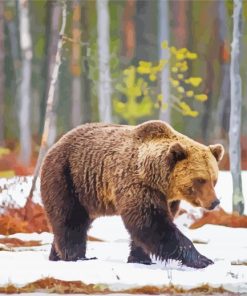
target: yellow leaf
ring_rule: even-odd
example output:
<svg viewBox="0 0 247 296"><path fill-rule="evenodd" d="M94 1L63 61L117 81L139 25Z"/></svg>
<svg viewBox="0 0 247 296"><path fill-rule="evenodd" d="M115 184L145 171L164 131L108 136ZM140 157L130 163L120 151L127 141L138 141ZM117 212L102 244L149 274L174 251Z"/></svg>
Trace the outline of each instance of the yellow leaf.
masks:
<svg viewBox="0 0 247 296"><path fill-rule="evenodd" d="M144 67L151 68L152 67L152 63L147 61L139 61L139 66Z"/></svg>
<svg viewBox="0 0 247 296"><path fill-rule="evenodd" d="M202 102L206 101L208 98L206 94L197 94L199 95L195 95L195 99Z"/></svg>
<svg viewBox="0 0 247 296"><path fill-rule="evenodd" d="M189 83L195 87L199 86L202 81L202 78L198 77L190 77L189 79Z"/></svg>
<svg viewBox="0 0 247 296"><path fill-rule="evenodd" d="M15 176L15 171L11 170L7 170L5 171L0 171L0 178L11 178Z"/></svg>
<svg viewBox="0 0 247 296"><path fill-rule="evenodd" d="M183 74L179 74L177 75L178 79L183 80L184 79L184 75Z"/></svg>
<svg viewBox="0 0 247 296"><path fill-rule="evenodd" d="M178 72L178 68L176 67L172 67L171 70L171 72L176 73Z"/></svg>
<svg viewBox="0 0 247 296"><path fill-rule="evenodd" d="M161 43L161 48L164 49L168 48L168 42L166 40Z"/></svg>
<svg viewBox="0 0 247 296"><path fill-rule="evenodd" d="M172 79L170 80L173 87L175 87L179 86L179 81L174 79Z"/></svg>
<svg viewBox="0 0 247 296"><path fill-rule="evenodd" d="M194 60L198 58L198 55L195 53L189 52L189 50L186 54L186 58L190 60Z"/></svg>
<svg viewBox="0 0 247 296"><path fill-rule="evenodd" d="M181 102L178 104L180 107L183 115L188 116L194 117L198 116L199 112L198 114L198 111L192 110L189 105L184 102Z"/></svg>
<svg viewBox="0 0 247 296"><path fill-rule="evenodd" d="M182 72L186 72L188 69L188 65L187 64L183 64L182 66L181 64L180 71Z"/></svg>
<svg viewBox="0 0 247 296"><path fill-rule="evenodd" d="M179 52L183 54L184 54L188 51L187 48L182 48L178 50L180 51Z"/></svg>
<svg viewBox="0 0 247 296"><path fill-rule="evenodd" d="M137 68L137 72L140 74L150 74L151 70L151 68L150 67L140 66L138 67Z"/></svg>
<svg viewBox="0 0 247 296"><path fill-rule="evenodd" d="M183 60L185 57L183 53L177 52L176 55L176 59L179 60Z"/></svg>
<svg viewBox="0 0 247 296"><path fill-rule="evenodd" d="M149 74L149 78L151 81L155 81L157 78L155 74L151 74L150 76Z"/></svg>
<svg viewBox="0 0 247 296"><path fill-rule="evenodd" d="M193 97L194 93L192 90L190 90L186 92L186 96L190 98L191 97Z"/></svg>
<svg viewBox="0 0 247 296"><path fill-rule="evenodd" d="M180 93L184 93L185 91L183 87L181 86L180 85L177 89L178 92Z"/></svg>

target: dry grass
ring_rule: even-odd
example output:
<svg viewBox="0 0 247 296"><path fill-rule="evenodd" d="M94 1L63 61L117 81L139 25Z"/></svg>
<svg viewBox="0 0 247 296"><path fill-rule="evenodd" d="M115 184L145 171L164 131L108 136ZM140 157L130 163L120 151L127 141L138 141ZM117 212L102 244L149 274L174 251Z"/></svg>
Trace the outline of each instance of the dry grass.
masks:
<svg viewBox="0 0 247 296"><path fill-rule="evenodd" d="M222 295L222 294L226 293L226 295L237 295L227 291L221 287L217 288L213 288L207 285L204 285L198 288L187 290L181 289L173 286L161 287L161 288L153 286L146 286L138 288L129 289L118 291L111 291L106 285L100 284L96 285L92 284L87 285L82 282L78 281L64 281L52 278L44 278L19 288L11 284L5 287L0 287L0 293L10 294L15 293L25 293L42 292L49 293L70 294L68 293L77 294L81 293L88 294L98 294L119 293L136 294L157 295L161 294L180 295L209 295L213 293Z"/></svg>
<svg viewBox="0 0 247 296"><path fill-rule="evenodd" d="M221 208L218 210L208 212L204 212L203 216L194 222L190 227L190 229L195 229L201 227L206 224L220 225L229 227L238 228L246 228L247 226L247 216L241 216L237 213L234 213L230 214L226 212Z"/></svg>
<svg viewBox="0 0 247 296"><path fill-rule="evenodd" d="M20 247L25 247L42 246L41 241L32 240L28 241L24 241L20 239L16 238L10 238L6 237L4 238L0 238L0 244L3 244L9 248Z"/></svg>

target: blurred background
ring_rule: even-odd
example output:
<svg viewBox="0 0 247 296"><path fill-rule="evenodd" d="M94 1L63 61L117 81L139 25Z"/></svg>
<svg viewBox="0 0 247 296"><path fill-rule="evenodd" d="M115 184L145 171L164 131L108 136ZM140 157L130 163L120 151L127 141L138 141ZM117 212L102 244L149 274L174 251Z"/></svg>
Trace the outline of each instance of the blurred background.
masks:
<svg viewBox="0 0 247 296"><path fill-rule="evenodd" d="M221 169L229 169L228 150L228 136L230 113L230 74L231 44L233 36L233 2L229 0L210 1L206 0L175 0L171 1L159 0L73 0L67 1L65 33L60 37L63 1L29 0L0 0L0 171L0 176L27 175L33 172L39 149L44 124L47 99L59 39L63 39L62 59L56 84L53 109L53 117L48 142L48 146L70 129L82 123L100 121L128 124L137 124L150 119L161 119L167 121L177 130L205 144L218 142L223 144L227 152L221 164ZM247 55L247 26L242 25L240 73L242 78L242 120L241 139L242 169L247 169ZM247 1L243 1L243 22L247 17Z"/></svg>

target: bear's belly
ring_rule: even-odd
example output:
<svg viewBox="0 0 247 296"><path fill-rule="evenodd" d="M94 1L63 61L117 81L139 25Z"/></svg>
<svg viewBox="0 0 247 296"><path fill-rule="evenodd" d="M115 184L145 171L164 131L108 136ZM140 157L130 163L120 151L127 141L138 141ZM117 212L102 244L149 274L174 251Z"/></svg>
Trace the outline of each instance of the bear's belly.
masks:
<svg viewBox="0 0 247 296"><path fill-rule="evenodd" d="M79 197L80 202L86 210L88 213L91 219L94 219L101 216L105 216L118 215L118 213L117 209L115 205L115 201L114 197L110 193L109 195L97 194L96 195L94 191L94 194L84 194Z"/></svg>

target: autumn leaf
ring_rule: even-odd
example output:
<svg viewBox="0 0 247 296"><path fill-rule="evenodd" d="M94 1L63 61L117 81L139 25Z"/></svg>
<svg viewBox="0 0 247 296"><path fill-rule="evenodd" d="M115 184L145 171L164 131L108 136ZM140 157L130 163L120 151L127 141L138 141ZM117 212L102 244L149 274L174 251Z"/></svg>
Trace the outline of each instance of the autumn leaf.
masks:
<svg viewBox="0 0 247 296"><path fill-rule="evenodd" d="M208 98L206 94L197 94L199 95L195 95L195 99L202 102L206 101Z"/></svg>
<svg viewBox="0 0 247 296"><path fill-rule="evenodd" d="M186 92L186 96L190 98L191 97L193 97L194 93L192 90L190 90Z"/></svg>
<svg viewBox="0 0 247 296"><path fill-rule="evenodd" d="M186 58L190 60L194 60L198 58L198 55L195 53L189 52L189 50L186 54Z"/></svg>
<svg viewBox="0 0 247 296"><path fill-rule="evenodd" d="M202 78L198 77L191 77L188 79L184 81L189 84L190 84L195 87L198 87L202 81Z"/></svg>

